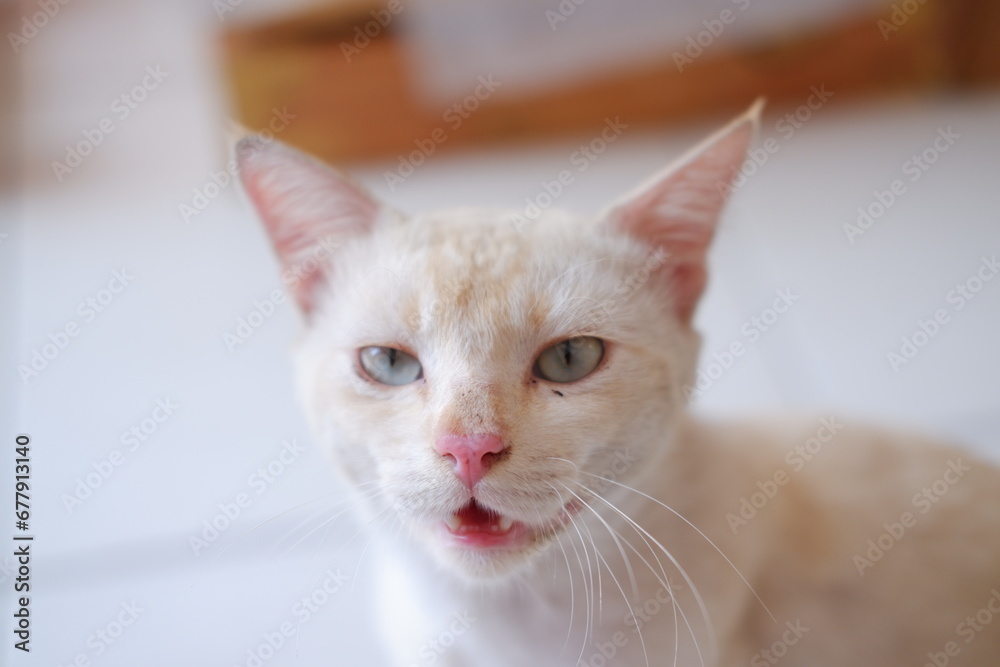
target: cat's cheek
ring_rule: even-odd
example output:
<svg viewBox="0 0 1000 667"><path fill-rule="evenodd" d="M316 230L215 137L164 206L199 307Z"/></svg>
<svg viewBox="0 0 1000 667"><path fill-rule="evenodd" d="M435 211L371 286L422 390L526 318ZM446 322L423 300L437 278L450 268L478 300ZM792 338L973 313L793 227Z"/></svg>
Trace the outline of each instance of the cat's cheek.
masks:
<svg viewBox="0 0 1000 667"><path fill-rule="evenodd" d="M381 479L377 470L379 461L392 457L401 457L403 453L395 443L413 441L414 437L413 429L419 427L423 401L417 392L410 390L392 391L397 388L380 387L350 374L343 374L332 384L323 373L314 373L312 382L307 386L310 421L322 448L333 460L342 475L355 484Z"/></svg>

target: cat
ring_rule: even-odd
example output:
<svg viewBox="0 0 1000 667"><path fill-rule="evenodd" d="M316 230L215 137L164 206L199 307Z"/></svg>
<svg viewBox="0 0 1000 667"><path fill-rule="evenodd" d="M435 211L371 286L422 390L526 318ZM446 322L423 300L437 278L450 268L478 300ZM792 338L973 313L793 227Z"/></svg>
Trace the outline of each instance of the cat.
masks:
<svg viewBox="0 0 1000 667"><path fill-rule="evenodd" d="M374 200L362 187L316 160L275 141L243 140L236 149L242 184L276 248L285 281L306 321L295 351L298 389L315 436L353 488L358 517L390 546L379 567L378 620L396 665L529 666L746 665L847 666L1000 665L1000 569L1000 471L958 448L829 416L709 422L689 414L685 390L694 379L700 339L691 322L707 280L706 255L732 183L756 134L761 106L755 106L597 217L583 220L551 208L531 222L509 212L466 208L407 217Z"/></svg>

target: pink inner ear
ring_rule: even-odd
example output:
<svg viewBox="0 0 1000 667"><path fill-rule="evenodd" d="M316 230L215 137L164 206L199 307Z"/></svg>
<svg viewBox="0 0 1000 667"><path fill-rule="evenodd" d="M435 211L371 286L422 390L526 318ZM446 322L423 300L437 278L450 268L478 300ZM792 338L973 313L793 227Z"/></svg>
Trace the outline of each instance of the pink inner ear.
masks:
<svg viewBox="0 0 1000 667"><path fill-rule="evenodd" d="M608 216L615 226L652 247L665 249L668 257L664 272L675 300L675 311L682 322L689 323L707 281L707 253L725 201L725 195L742 163L754 133L756 118L754 109L711 138L611 210Z"/></svg>
<svg viewBox="0 0 1000 667"><path fill-rule="evenodd" d="M334 250L349 238L364 234L371 228L379 214L380 205L360 187L320 162L276 142L265 145L254 145L242 142L237 151L242 179L246 190L263 220L279 257L287 284L306 315L313 311L316 292L326 277L324 271Z"/></svg>

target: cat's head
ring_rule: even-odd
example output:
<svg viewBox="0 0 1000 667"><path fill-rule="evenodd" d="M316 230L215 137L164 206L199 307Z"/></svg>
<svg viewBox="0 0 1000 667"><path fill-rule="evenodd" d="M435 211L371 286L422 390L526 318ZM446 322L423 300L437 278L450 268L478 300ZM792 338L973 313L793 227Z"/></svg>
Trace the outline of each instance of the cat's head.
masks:
<svg viewBox="0 0 1000 667"><path fill-rule="evenodd" d="M592 491L607 495L645 475L657 475L655 464L686 401L681 388L692 380L699 343L690 321L706 281L706 253L732 178L741 165L757 120L756 107L599 216L584 220L549 209L532 221L501 210L452 210L405 217L376 201L359 186L317 161L276 143L242 142L238 150L242 179L271 236L283 266L285 282L305 314L306 328L296 351L300 391L316 434L357 490L367 512L403 526L444 564L466 579L497 579L532 562L568 529L576 514L605 508Z"/></svg>

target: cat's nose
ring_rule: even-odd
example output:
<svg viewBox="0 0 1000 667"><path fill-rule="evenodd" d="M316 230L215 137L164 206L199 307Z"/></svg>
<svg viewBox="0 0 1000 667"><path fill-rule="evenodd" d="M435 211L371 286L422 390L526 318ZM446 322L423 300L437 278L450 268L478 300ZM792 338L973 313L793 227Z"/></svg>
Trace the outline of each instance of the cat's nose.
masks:
<svg viewBox="0 0 1000 667"><path fill-rule="evenodd" d="M450 434L445 434L438 437L435 443L435 450L442 455L453 460L455 473L471 491L506 447L499 435L491 434L463 435Z"/></svg>

